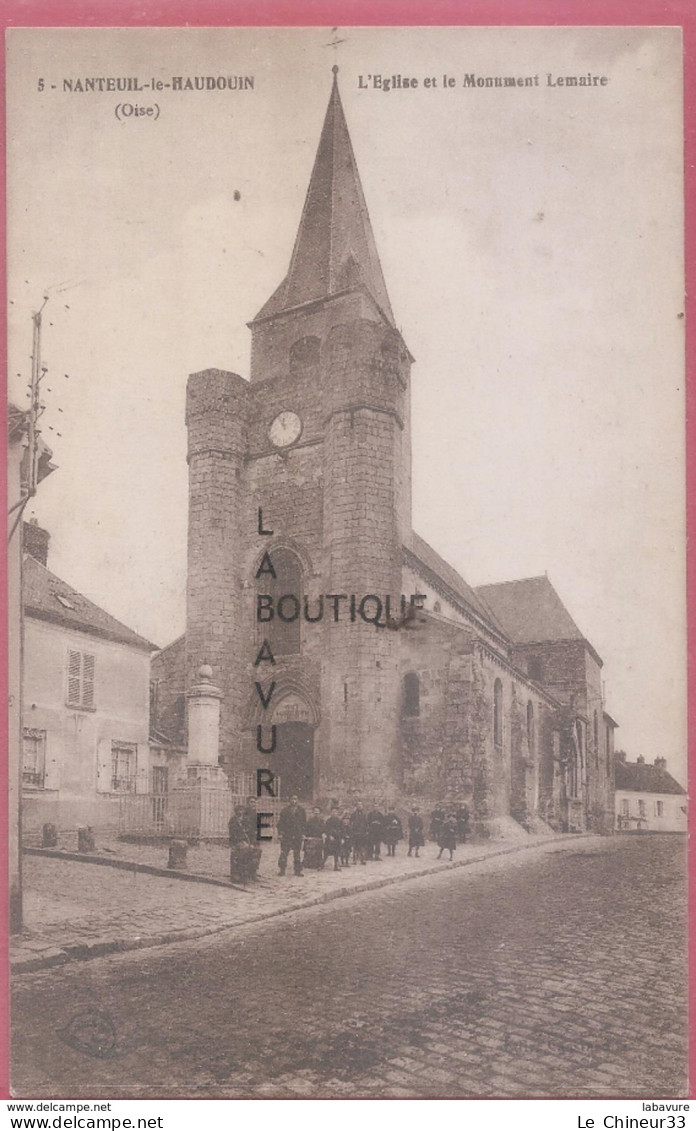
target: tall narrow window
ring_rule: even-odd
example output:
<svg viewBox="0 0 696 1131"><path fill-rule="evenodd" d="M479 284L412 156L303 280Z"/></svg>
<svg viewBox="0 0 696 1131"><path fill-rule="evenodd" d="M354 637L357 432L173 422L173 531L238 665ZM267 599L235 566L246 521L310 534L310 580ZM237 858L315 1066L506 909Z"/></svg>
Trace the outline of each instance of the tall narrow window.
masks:
<svg viewBox="0 0 696 1131"><path fill-rule="evenodd" d="M165 795L168 791L168 767L164 766L153 766L151 772L151 792L157 795Z"/></svg>
<svg viewBox="0 0 696 1131"><path fill-rule="evenodd" d="M599 762L599 734L598 713L595 709L593 720L593 733L594 753L595 767L598 768Z"/></svg>
<svg viewBox="0 0 696 1131"><path fill-rule="evenodd" d="M527 738L529 757L534 757L536 750L536 740L535 729L534 708L531 699L527 705Z"/></svg>
<svg viewBox="0 0 696 1131"><path fill-rule="evenodd" d="M95 658L93 654L85 653L70 649L68 653L67 696L68 706L94 709L94 701Z"/></svg>
<svg viewBox="0 0 696 1131"><path fill-rule="evenodd" d="M584 766L585 760L585 730L582 720L577 720L576 725L577 743L579 755L579 763L581 767Z"/></svg>
<svg viewBox="0 0 696 1131"><path fill-rule="evenodd" d="M570 796L576 798L581 795L583 782L583 770L585 763L585 735L582 721L577 719L575 727L575 739L572 746L572 753L570 765Z"/></svg>
<svg viewBox="0 0 696 1131"><path fill-rule="evenodd" d="M111 792L122 793L136 792L137 754L137 744L113 741L111 753L112 757Z"/></svg>
<svg viewBox="0 0 696 1131"><path fill-rule="evenodd" d="M150 680L150 727L155 730L158 728L159 705L159 692L160 680Z"/></svg>
<svg viewBox="0 0 696 1131"><path fill-rule="evenodd" d="M45 784L46 731L32 728L24 728L23 735L23 752L22 781L25 786L36 789L43 789Z"/></svg>
<svg viewBox="0 0 696 1131"><path fill-rule="evenodd" d="M496 679L494 687L493 733L495 746L502 747L503 743L503 688L500 679Z"/></svg>
<svg viewBox="0 0 696 1131"><path fill-rule="evenodd" d="M403 685L403 715L406 717L415 717L420 715L420 682L417 673L409 672L404 676Z"/></svg>
<svg viewBox="0 0 696 1131"><path fill-rule="evenodd" d="M268 622L259 622L257 626L261 637L268 639L274 655L287 655L300 653L301 647L301 619L303 595L303 573L300 560L294 552L285 548L280 548L269 553L275 577L266 571L257 580L258 593L271 594L274 613L273 621Z"/></svg>

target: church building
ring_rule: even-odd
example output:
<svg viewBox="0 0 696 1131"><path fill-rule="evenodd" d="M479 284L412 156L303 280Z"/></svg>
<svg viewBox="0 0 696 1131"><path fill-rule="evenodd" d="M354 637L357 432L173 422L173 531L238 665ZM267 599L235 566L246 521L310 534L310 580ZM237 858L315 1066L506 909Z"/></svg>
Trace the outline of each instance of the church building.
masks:
<svg viewBox="0 0 696 1131"><path fill-rule="evenodd" d="M185 744L188 714L202 674L220 691L219 763L230 778L264 768L279 776L281 796L348 803L353 795L401 804L464 800L479 836L505 828L610 831L613 827L613 720L604 711L600 657L572 620L546 576L474 589L412 529L410 403L412 357L394 319L334 72L329 104L287 275L252 321L250 379L214 368L191 374L187 390L189 497L187 632L154 659L159 732Z"/></svg>

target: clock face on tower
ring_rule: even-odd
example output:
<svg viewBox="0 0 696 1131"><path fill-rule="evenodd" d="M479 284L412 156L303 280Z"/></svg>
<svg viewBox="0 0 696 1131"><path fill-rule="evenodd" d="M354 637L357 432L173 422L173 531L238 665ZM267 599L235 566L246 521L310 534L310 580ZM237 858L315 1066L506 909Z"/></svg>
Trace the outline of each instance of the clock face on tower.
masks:
<svg viewBox="0 0 696 1131"><path fill-rule="evenodd" d="M302 422L299 416L294 412L286 410L278 414L271 424L269 430L269 436L272 443L279 448L285 448L296 442L302 432Z"/></svg>

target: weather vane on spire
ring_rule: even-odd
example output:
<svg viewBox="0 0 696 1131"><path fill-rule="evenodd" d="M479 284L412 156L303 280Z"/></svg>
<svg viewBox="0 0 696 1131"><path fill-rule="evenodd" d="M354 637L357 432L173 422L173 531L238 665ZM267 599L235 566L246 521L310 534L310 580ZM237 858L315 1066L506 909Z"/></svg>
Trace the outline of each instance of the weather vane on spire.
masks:
<svg viewBox="0 0 696 1131"><path fill-rule="evenodd" d="M331 30L331 39L325 46L334 48L334 63L332 67L332 72L334 76L334 81L336 81L336 77L339 69L336 61L337 55L337 49L340 44L346 42L346 38L337 38L338 27L333 27Z"/></svg>

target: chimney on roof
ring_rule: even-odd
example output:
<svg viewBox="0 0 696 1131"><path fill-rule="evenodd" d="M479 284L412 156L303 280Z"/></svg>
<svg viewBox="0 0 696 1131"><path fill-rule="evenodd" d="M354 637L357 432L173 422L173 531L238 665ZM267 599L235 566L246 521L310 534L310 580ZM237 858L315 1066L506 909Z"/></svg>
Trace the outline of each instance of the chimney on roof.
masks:
<svg viewBox="0 0 696 1131"><path fill-rule="evenodd" d="M656 757L654 760L654 766L660 770L666 770L667 761L665 757Z"/></svg>
<svg viewBox="0 0 696 1131"><path fill-rule="evenodd" d="M49 532L43 528L39 526L37 520L33 518L28 522L24 522L23 527L23 538L24 550L43 566L47 566L47 561L50 538Z"/></svg>
<svg viewBox="0 0 696 1131"><path fill-rule="evenodd" d="M627 756L625 751L621 750L615 752L615 757L617 761L625 764Z"/></svg>
<svg viewBox="0 0 696 1131"><path fill-rule="evenodd" d="M645 760L644 756L640 755L639 755L636 760L637 764L644 764Z"/></svg>

